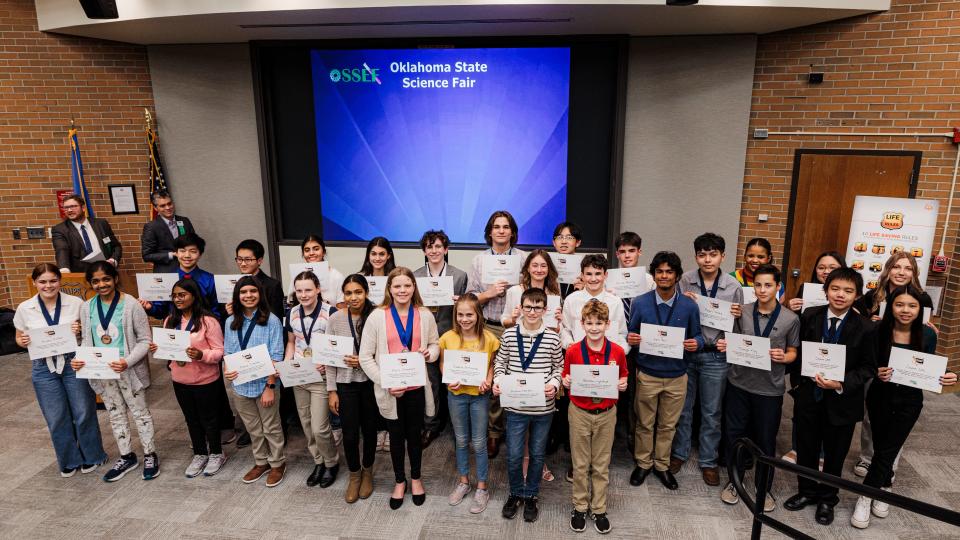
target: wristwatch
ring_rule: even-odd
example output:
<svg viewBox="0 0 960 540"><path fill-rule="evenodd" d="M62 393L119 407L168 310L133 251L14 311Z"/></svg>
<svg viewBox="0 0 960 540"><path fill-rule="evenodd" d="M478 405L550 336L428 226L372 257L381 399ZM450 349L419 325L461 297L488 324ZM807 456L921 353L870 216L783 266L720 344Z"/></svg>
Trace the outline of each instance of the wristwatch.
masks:
<svg viewBox="0 0 960 540"><path fill-rule="evenodd" d="M267 388L274 389L276 388L276 384L274 383L268 383L266 386Z"/></svg>

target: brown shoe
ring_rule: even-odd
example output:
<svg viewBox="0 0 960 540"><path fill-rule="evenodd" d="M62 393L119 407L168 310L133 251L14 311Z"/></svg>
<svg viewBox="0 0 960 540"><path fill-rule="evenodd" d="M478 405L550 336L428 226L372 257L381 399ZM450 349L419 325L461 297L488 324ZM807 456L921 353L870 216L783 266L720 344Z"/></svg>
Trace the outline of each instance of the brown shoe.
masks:
<svg viewBox="0 0 960 540"><path fill-rule="evenodd" d="M272 469L267 465L256 465L241 479L245 483L253 483L269 472Z"/></svg>
<svg viewBox="0 0 960 540"><path fill-rule="evenodd" d="M711 486L718 486L720 482L719 469L716 467L706 467L702 469L702 476L704 481L706 485Z"/></svg>
<svg viewBox="0 0 960 540"><path fill-rule="evenodd" d="M499 438L489 437L487 444L488 458L491 459L496 458L499 452L499 448L500 444Z"/></svg>
<svg viewBox="0 0 960 540"><path fill-rule="evenodd" d="M373 473L372 468L361 468L361 474L359 490L359 498L364 499L370 497L373 492Z"/></svg>
<svg viewBox="0 0 960 540"><path fill-rule="evenodd" d="M359 493L361 482L361 471L351 472L349 474L348 486L345 492L345 501L348 503L355 503L359 498Z"/></svg>
<svg viewBox="0 0 960 540"><path fill-rule="evenodd" d="M685 462L684 461L674 457L671 457L668 469L672 474L677 474L681 470L682 466Z"/></svg>
<svg viewBox="0 0 960 540"><path fill-rule="evenodd" d="M266 481L266 487L274 487L278 485L282 482L284 478L285 468L285 464L281 464L280 466L276 467L271 467L269 474Z"/></svg>

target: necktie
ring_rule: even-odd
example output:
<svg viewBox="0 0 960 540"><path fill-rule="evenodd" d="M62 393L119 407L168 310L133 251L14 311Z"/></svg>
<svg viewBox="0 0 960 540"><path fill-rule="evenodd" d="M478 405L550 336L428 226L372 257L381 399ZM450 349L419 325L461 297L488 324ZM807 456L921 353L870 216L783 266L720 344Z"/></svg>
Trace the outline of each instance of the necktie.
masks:
<svg viewBox="0 0 960 540"><path fill-rule="evenodd" d="M631 307L632 299L628 298L624 298L622 301L623 303L625 316L627 321L629 322L631 313Z"/></svg>
<svg viewBox="0 0 960 540"><path fill-rule="evenodd" d="M82 237L84 243L85 251L84 255L89 255L93 249L92 244L90 238L88 234L86 225L81 225L80 229Z"/></svg>
<svg viewBox="0 0 960 540"><path fill-rule="evenodd" d="M171 233L174 239L178 238L179 235L179 231L177 225L175 221L172 220L167 222Z"/></svg>

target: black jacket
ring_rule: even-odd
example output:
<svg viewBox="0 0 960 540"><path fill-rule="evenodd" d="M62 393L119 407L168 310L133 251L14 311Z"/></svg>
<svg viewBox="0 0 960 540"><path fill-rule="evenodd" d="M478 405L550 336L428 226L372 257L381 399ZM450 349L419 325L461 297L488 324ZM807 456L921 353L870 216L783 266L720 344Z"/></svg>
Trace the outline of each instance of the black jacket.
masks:
<svg viewBox="0 0 960 540"><path fill-rule="evenodd" d="M171 259L168 253L177 251L174 246L175 240L164 219L159 215L144 225L141 237L141 249L142 257L145 262L152 263L154 273L171 273L177 271L179 264L176 258ZM174 215L174 220L183 223L184 234L194 233L196 232L190 220L184 216Z"/></svg>

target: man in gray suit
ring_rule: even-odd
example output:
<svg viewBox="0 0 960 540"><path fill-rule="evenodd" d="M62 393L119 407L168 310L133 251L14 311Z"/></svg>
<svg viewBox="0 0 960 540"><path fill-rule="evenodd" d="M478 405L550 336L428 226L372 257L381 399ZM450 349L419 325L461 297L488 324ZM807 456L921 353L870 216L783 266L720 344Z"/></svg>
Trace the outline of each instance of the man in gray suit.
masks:
<svg viewBox="0 0 960 540"><path fill-rule="evenodd" d="M151 194L151 200L157 212L157 217L144 225L141 237L141 251L144 262L152 263L154 273L170 273L177 272L179 265L176 255L175 240L180 236L196 232L190 220L184 216L175 215L175 207L170 194L165 191L159 191Z"/></svg>
<svg viewBox="0 0 960 540"><path fill-rule="evenodd" d="M67 219L52 228L51 235L56 261L62 272L85 272L88 266L96 261L105 260L117 267L122 257L122 246L106 220L86 217L85 202L81 195L71 194L64 198L62 207Z"/></svg>
<svg viewBox="0 0 960 540"><path fill-rule="evenodd" d="M449 276L453 278L454 296L458 297L465 293L467 285L467 273L446 263L446 257L449 247L449 237L441 230L428 230L421 238L420 245L425 254L426 264L414 272L415 277L430 277ZM435 417L425 417L422 439L423 448L427 447L445 427L449 417L446 394L442 387L439 362L430 362L426 368L435 403ZM454 315L452 306L430 307L436 320L439 336L452 328Z"/></svg>

